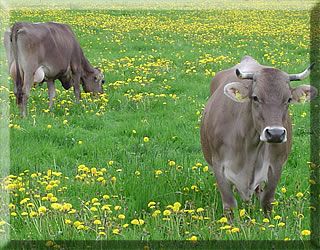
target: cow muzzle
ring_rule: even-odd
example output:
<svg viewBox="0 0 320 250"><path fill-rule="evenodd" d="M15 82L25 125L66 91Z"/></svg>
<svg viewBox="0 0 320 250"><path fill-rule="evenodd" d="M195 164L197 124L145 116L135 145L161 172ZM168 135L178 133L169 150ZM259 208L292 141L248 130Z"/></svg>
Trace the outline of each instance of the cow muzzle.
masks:
<svg viewBox="0 0 320 250"><path fill-rule="evenodd" d="M271 127L269 126L265 128L264 129L260 137L260 140L265 142L272 143L283 143L287 141L287 132L285 128L283 127L273 126Z"/></svg>

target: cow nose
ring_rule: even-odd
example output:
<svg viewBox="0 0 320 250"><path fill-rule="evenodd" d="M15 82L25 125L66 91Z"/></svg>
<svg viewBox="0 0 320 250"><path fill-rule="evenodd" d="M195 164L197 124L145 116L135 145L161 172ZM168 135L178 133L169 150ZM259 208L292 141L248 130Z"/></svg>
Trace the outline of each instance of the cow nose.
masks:
<svg viewBox="0 0 320 250"><path fill-rule="evenodd" d="M268 127L264 129L264 137L266 142L273 143L281 143L286 141L286 129L282 127Z"/></svg>

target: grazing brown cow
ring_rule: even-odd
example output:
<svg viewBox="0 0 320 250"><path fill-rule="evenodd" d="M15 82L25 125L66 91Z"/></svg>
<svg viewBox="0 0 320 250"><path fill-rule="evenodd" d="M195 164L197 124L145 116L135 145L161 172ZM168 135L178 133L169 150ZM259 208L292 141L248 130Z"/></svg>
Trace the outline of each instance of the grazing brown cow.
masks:
<svg viewBox="0 0 320 250"><path fill-rule="evenodd" d="M211 88L211 96L205 108L202 120L201 131L201 141L203 153L206 160L213 169L221 196L225 212L230 215L233 208L237 207L237 203L230 186L234 185L243 200L248 201L254 192L260 190L265 185L259 194L262 207L266 213L271 210L276 187L280 177L282 168L286 161L291 150L292 134L292 127L288 109L289 104L308 101L317 96L317 90L309 85L304 85L294 88L290 87L290 81L302 80L308 76L312 66L301 73L291 75L277 69L261 65L251 57L246 56L236 66L220 72L213 78Z"/></svg>
<svg viewBox="0 0 320 250"><path fill-rule="evenodd" d="M48 86L49 106L52 106L55 95L55 91L54 80L59 79L62 83L63 87L67 89L73 86L77 102L80 98L80 82L85 92L102 93L103 75L99 69L92 67L84 55L82 50L74 34L68 25L51 22L45 23L30 23L20 22L13 25L11 29L4 33L4 43L6 50L9 67L9 71L14 81L14 91L19 108L22 116L26 116L27 104L27 100L29 96L30 90L34 82L41 82L46 81Z"/></svg>

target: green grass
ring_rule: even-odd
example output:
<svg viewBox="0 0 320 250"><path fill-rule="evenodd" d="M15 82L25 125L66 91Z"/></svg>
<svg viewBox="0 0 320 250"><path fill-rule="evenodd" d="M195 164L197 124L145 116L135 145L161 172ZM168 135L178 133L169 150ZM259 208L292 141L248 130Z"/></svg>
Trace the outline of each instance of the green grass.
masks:
<svg viewBox="0 0 320 250"><path fill-rule="evenodd" d="M276 196L279 205L275 207L270 223L261 222L264 216L257 201L248 206L239 201L239 208L246 208L246 215L240 218L237 210L234 227L241 228L239 233L221 229L222 206L213 175L203 170L206 164L201 151L199 133L199 122L202 110L208 98L210 81L214 73L238 63L244 55L249 54L262 63L275 66L291 73L303 70L308 64L309 16L306 11L271 10L267 11L249 10L245 16L241 10L203 10L199 11L173 10L164 11L136 10L56 10L40 11L28 9L12 12L11 21L54 21L68 23L73 28L86 55L92 64L103 68L106 80L104 88L107 102L84 97L80 104L76 104L72 91L63 91L59 82L55 83L59 90L53 110L45 113L48 103L45 85L33 88L29 102L29 116L24 119L20 119L13 95L11 95L11 172L15 176L22 173L21 180L12 181L25 187L24 191L17 191L21 186L14 188L11 202L16 205L17 216L11 218L11 239L65 239L188 239L192 236L202 239L308 239L300 234L303 229L310 230L308 201L309 193L309 109L308 105L293 106L294 135L293 148L283 172ZM204 208L204 212L184 213L172 213L165 222L162 214L154 219L151 215L156 208L164 211L166 206L179 201L184 209ZM51 208L49 203L34 195L46 196L49 192L54 193L60 203L70 202L77 211L75 215L57 211ZM82 164L96 169L107 168L103 176L107 183L101 184L95 176L88 175L84 181L76 180L77 168ZM113 213L90 212L91 203L84 204L95 197L100 200L101 205L110 204ZM45 215L33 218L21 216L22 211L36 211L40 204L48 209ZM65 223L65 218L86 222L87 231ZM60 181L58 187L45 191L47 184L43 178ZM36 208L28 208L19 202L26 197L30 197ZM98 230L93 221L99 217L106 229ZM145 225L131 225L131 219L143 218ZM53 177L46 174L48 169L63 173L60 177ZM149 93L140 101L135 101L134 96L140 93ZM280 215L285 226L279 227L274 215ZM147 208L150 200L157 203L155 209ZM116 218L119 213L126 214L123 222ZM112 198L105 202L101 197L106 193ZM31 178L31 173L41 172L42 176ZM279 190L282 186L287 188L286 195ZM295 194L299 192L305 193L299 200ZM175 161L176 166L169 166L169 160ZM120 235L114 234L113 229L120 229ZM209 217L202 220L191 215ZM105 232L107 236L98 236L99 231ZM117 205L122 206L119 211L113 208ZM143 137L147 137L151 140L145 143ZM257 220L255 225L250 222L253 218ZM276 228L268 227L272 223ZM127 223L127 228L121 227Z"/></svg>

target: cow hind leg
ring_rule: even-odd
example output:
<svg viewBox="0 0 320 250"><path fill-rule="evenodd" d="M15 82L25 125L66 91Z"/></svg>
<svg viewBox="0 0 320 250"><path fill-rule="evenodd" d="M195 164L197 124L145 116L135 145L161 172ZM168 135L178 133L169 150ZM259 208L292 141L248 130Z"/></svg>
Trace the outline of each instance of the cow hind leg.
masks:
<svg viewBox="0 0 320 250"><path fill-rule="evenodd" d="M53 80L48 80L47 83L48 90L49 102L49 109L51 109L53 105L54 100L56 93L54 82Z"/></svg>
<svg viewBox="0 0 320 250"><path fill-rule="evenodd" d="M27 115L27 103L30 92L33 82L33 74L25 73L24 76L24 80L23 84L22 89L21 91L18 91L18 104L20 111L21 116L24 117Z"/></svg>

